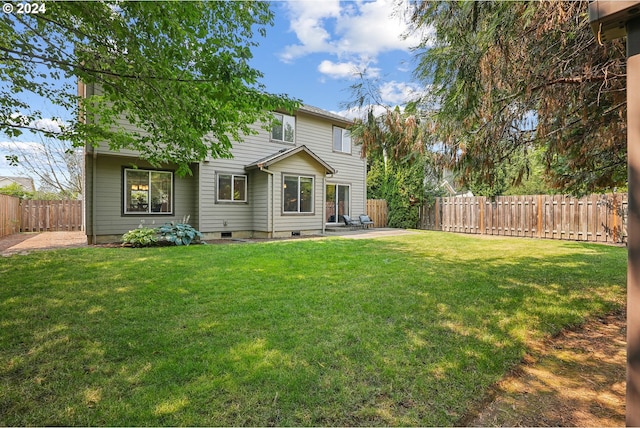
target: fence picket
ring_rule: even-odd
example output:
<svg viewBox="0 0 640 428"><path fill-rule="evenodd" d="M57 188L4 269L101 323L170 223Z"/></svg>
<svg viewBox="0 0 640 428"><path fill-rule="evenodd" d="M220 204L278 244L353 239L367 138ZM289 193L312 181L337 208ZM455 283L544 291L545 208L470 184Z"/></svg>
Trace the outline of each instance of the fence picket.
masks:
<svg viewBox="0 0 640 428"><path fill-rule="evenodd" d="M16 197L0 194L0 238L6 236L16 233L20 231L20 199Z"/></svg>
<svg viewBox="0 0 640 428"><path fill-rule="evenodd" d="M422 207L420 216L422 229L475 234L532 237L554 239L622 243L626 242L627 236L626 222L628 199L628 194L610 194L608 195L592 195L581 198L577 198L561 195L533 195L496 197L493 201L483 197L450 197L438 198L432 207Z"/></svg>
<svg viewBox="0 0 640 428"><path fill-rule="evenodd" d="M366 213L371 219L374 223L374 227L386 227L388 219L387 205L386 200L382 199L367 199Z"/></svg>
<svg viewBox="0 0 640 428"><path fill-rule="evenodd" d="M21 231L26 232L61 231L79 231L83 230L82 219L82 201L76 200L25 200L22 204L22 211L21 215L22 221Z"/></svg>

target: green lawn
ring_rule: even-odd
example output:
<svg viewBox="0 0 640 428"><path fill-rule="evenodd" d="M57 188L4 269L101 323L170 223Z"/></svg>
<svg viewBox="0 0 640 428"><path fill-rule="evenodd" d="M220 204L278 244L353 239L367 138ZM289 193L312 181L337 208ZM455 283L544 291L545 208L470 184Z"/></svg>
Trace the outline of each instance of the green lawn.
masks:
<svg viewBox="0 0 640 428"><path fill-rule="evenodd" d="M612 246L514 238L494 239L443 233L423 232L413 235L365 240L330 239L144 249L118 248L85 248L0 258L0 425L215 425L453 425L509 369L520 362L528 343L625 304L626 249Z"/></svg>

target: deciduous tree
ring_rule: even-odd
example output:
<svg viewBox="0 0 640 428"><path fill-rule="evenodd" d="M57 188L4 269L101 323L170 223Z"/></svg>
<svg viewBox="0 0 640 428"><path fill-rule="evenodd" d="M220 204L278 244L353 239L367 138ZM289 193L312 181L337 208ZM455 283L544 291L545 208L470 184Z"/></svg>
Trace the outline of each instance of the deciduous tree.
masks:
<svg viewBox="0 0 640 428"><path fill-rule="evenodd" d="M16 137L44 114L33 108L27 95L34 94L89 120L75 120L58 137L69 139L76 144L107 144L114 149L126 148L140 151L141 157L155 164L174 162L179 165L179 173L189 173L189 164L208 156L229 157L232 141L252 132L250 125L259 120L269 120L268 112L277 109L292 110L298 103L285 96L267 94L259 82L262 73L250 66L251 48L257 45L254 31L264 34L273 17L267 2L253 1L231 2L141 2L99 1L95 2L48 2L34 14L0 14L0 126L0 130L11 137ZM102 92L86 100L78 99L74 79L101 86ZM123 126L122 119L134 127Z"/></svg>
<svg viewBox="0 0 640 428"><path fill-rule="evenodd" d="M40 135L40 142L23 143L19 142L0 143L0 147L13 154L6 156L11 165L21 168L29 177L37 177L39 181L39 191L57 194L64 198L77 198L82 192L82 170L83 154L81 149L75 148L68 142L54 138Z"/></svg>

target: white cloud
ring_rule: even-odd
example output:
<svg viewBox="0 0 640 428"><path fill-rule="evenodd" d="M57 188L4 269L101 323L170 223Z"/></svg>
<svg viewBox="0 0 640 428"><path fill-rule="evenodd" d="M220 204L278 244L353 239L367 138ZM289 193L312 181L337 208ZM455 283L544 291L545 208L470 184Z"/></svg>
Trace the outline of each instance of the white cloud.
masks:
<svg viewBox="0 0 640 428"><path fill-rule="evenodd" d="M387 112L387 107L392 109L398 106L402 111L408 102L420 100L423 108L430 110L434 110L438 108L439 104L433 99L433 95L430 92L431 87L423 87L415 83L398 82L393 81L384 83L378 88L380 100L384 105L365 105L361 107L353 107L336 113L350 119L359 118L364 119L371 108L375 116L380 115Z"/></svg>
<svg viewBox="0 0 640 428"><path fill-rule="evenodd" d="M27 153L37 153L42 151L42 143L32 142L8 141L0 141L0 152L15 151L19 151Z"/></svg>
<svg viewBox="0 0 640 428"><path fill-rule="evenodd" d="M22 168L10 165L5 156L10 155L17 155L22 156L26 155L35 157L41 155L42 151L42 146L40 143L32 142L4 141L0 141L0 175L7 176L13 176L24 175L24 172Z"/></svg>
<svg viewBox="0 0 640 428"><path fill-rule="evenodd" d="M54 119L44 118L42 119L38 119L32 122L31 125L34 128L43 131L54 133L62 133L62 127L66 124L58 119Z"/></svg>
<svg viewBox="0 0 640 428"><path fill-rule="evenodd" d="M341 15L336 25L336 34L341 36L337 44L339 52L347 52L362 55L376 55L382 52L394 50L403 50L407 51L411 48L416 46L420 41L416 35L412 35L406 38L402 36L409 30L408 23L395 13L397 2L389 0L377 0L373 2L362 3L356 13Z"/></svg>
<svg viewBox="0 0 640 428"><path fill-rule="evenodd" d="M43 118L32 120L26 115L18 112L10 114L10 125L19 126L52 133L61 133L63 127L68 126L68 123L56 118Z"/></svg>
<svg viewBox="0 0 640 428"><path fill-rule="evenodd" d="M380 94L382 101L392 106L405 104L410 101L414 101L418 98L422 97L426 94L424 90L419 84L392 81L384 83L380 86Z"/></svg>
<svg viewBox="0 0 640 428"><path fill-rule="evenodd" d="M290 62L299 57L313 53L328 53L343 58L355 58L374 57L383 52L393 50L408 50L418 44L420 40L416 34L404 39L403 35L409 28L408 23L394 12L398 1L390 0L376 0L372 2L348 2L342 6L338 0L308 1L293 1L287 3L290 19L290 28L297 36L299 44L286 46L280 57L284 62Z"/></svg>
<svg viewBox="0 0 640 428"><path fill-rule="evenodd" d="M375 67L371 67L364 63L357 64L351 61L347 62L333 62L329 60L323 60L318 67L318 71L324 75L334 79L354 79L363 75L370 78L377 78L380 74L380 69Z"/></svg>
<svg viewBox="0 0 640 428"><path fill-rule="evenodd" d="M324 26L325 24L324 20L330 18L337 18L340 13L340 5L338 0L324 0L322 1L292 1L287 4L290 16L290 28L297 36L299 44L287 46L281 55L281 59L286 62L289 62L296 58L303 56L309 53L332 51L331 36Z"/></svg>
<svg viewBox="0 0 640 428"><path fill-rule="evenodd" d="M370 109L373 109L374 116L378 116L385 113L386 111L385 107L378 105L366 105L361 107L354 107L344 110L335 113L349 119L366 119L367 116Z"/></svg>
<svg viewBox="0 0 640 428"><path fill-rule="evenodd" d="M358 76L359 72L358 67L355 63L351 62L334 63L334 62L327 60L323 60L318 67L318 71L319 71L323 74L335 79L346 78L352 78Z"/></svg>

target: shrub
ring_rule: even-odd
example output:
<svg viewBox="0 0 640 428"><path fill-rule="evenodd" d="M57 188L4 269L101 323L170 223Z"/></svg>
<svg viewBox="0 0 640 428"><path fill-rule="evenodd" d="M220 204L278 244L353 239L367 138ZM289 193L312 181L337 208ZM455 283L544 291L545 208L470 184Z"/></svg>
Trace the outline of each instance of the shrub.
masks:
<svg viewBox="0 0 640 428"><path fill-rule="evenodd" d="M190 245L193 241L198 242L202 235L202 233L198 231L190 225L186 223L178 223L172 222L164 225L159 228L159 232L163 240L167 241L176 245Z"/></svg>
<svg viewBox="0 0 640 428"><path fill-rule="evenodd" d="M152 228L144 227L141 224L139 227L124 234L122 238L123 245L130 245L134 247L146 247L156 245L158 242L158 231L156 228Z"/></svg>

